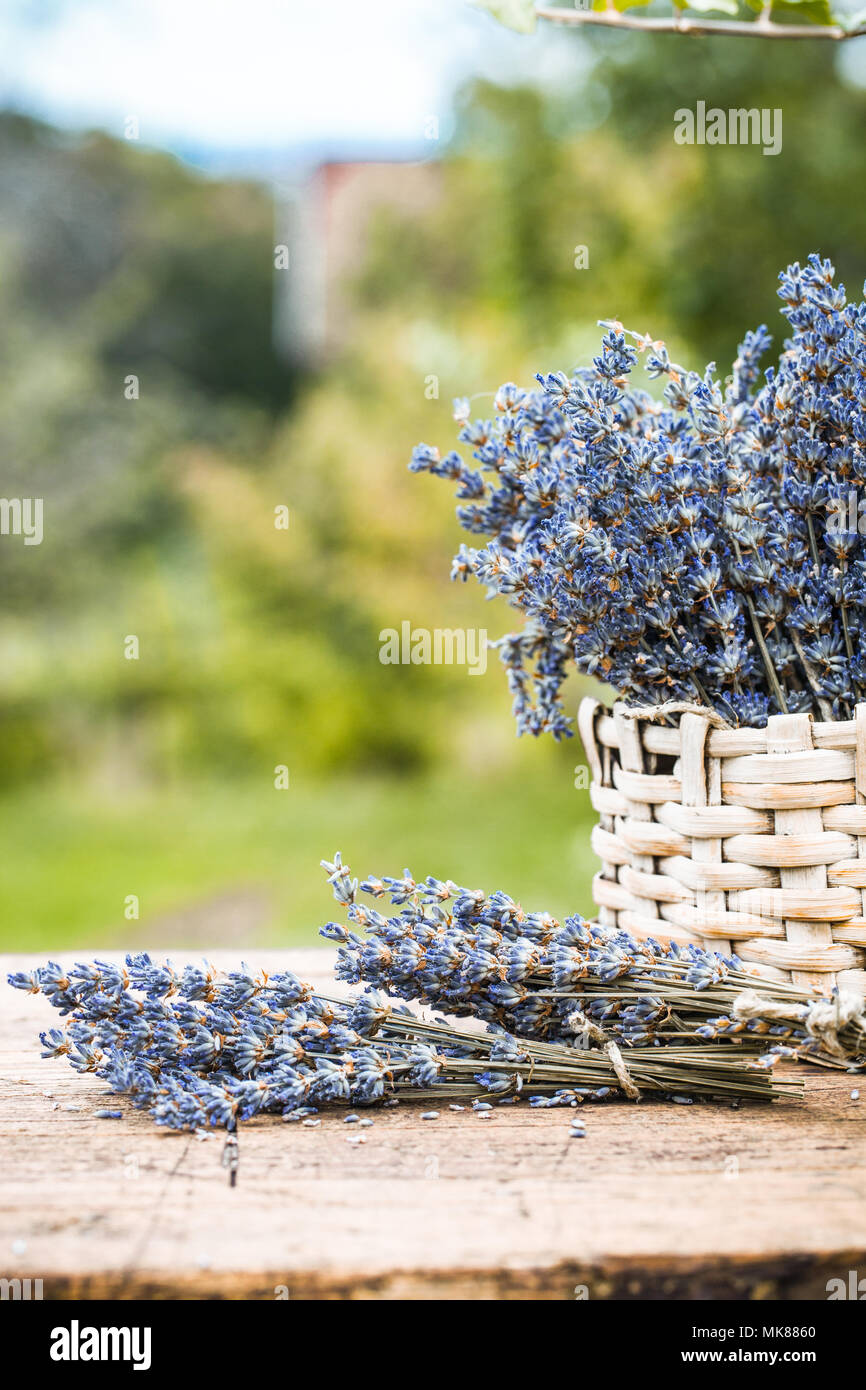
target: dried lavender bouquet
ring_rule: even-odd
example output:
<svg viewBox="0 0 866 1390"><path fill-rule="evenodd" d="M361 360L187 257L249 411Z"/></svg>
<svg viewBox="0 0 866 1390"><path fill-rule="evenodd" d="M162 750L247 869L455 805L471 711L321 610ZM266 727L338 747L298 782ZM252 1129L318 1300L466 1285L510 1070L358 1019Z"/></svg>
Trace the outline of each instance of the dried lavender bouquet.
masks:
<svg viewBox="0 0 866 1390"><path fill-rule="evenodd" d="M761 981L739 960L691 946L683 950L651 940L636 942L626 932L591 924L576 914L561 924L548 913L527 913L503 891L487 894L431 877L417 883L406 869L402 877L368 878L360 885L338 853L333 862L322 861L337 900L346 907L349 921L363 930L365 937L333 921L320 934L338 943L337 977L352 984L362 981L402 999L418 999L456 1016L471 1015L524 1037L559 1042L594 1029L627 1048L689 1046L723 1040L741 1043L758 1036L790 1055L858 1067L866 1064L866 1019L860 995L836 993L831 999L817 998L791 984ZM377 901L387 897L400 911L389 917L357 901L360 892Z"/></svg>
<svg viewBox="0 0 866 1390"><path fill-rule="evenodd" d="M779 1052L765 1053L766 1039L752 1033L739 1048L710 1043L686 1049L635 1048L625 1064L615 1042L598 1051L517 1038L503 1030L469 1033L444 1022L423 1020L379 992L368 992L348 1002L318 994L291 973L218 972L210 966L175 969L141 954L128 957L123 967L96 961L64 970L57 963L8 976L12 987L45 995L66 1019L65 1027L42 1033L43 1057L66 1056L76 1071L97 1075L161 1125L183 1130L217 1126L231 1130L258 1113L277 1112L290 1119L308 1116L323 1104L366 1106L401 1097L449 1101L478 1098L512 1100L526 1091L535 1105L567 1105L624 1094L635 1098L644 1092L765 1101L785 1093L786 1084L774 1081L771 1070Z"/></svg>
<svg viewBox="0 0 866 1390"><path fill-rule="evenodd" d="M519 732L570 734L560 692L572 669L600 677L633 706L679 701L705 704L733 725L762 725L771 713L812 712L824 719L850 717L855 703L866 698L866 530L851 502L866 470L866 304L848 302L831 263L815 254L781 274L778 292L791 330L776 365L762 372L760 363L771 342L765 326L745 335L728 381L720 382L713 363L701 374L673 363L664 344L612 321L591 368L542 376L533 390L507 383L496 395L493 419L471 421L469 401L456 402L461 441L471 448L475 464L425 444L417 446L410 467L457 483L458 520L481 541L479 548L459 547L451 577L475 578L524 614L525 627L496 643L508 674ZM631 375L642 353L648 377L665 382L662 402L632 384Z"/></svg>

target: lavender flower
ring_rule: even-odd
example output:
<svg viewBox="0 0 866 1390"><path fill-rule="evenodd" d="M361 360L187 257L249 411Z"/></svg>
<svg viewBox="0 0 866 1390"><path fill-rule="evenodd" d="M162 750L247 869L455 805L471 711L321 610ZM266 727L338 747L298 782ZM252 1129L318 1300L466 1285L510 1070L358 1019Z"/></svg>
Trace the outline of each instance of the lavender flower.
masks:
<svg viewBox="0 0 866 1390"><path fill-rule="evenodd" d="M233 1135L239 1123L269 1111L307 1120L322 1106L341 1105L352 1109L391 1101L402 1095L443 1101L488 1096L503 1104L530 1088L535 1097L554 1096L565 1089L599 1101L619 1092L621 1077L607 1053L519 1040L497 1029L482 1034L463 1032L446 1022L425 1020L375 990L347 1002L317 994L290 973L252 973L245 968L222 975L208 966L179 971L142 954L127 957L124 968L97 961L65 971L57 964L8 976L12 987L46 995L66 1019L65 1027L42 1032L43 1057L66 1057L75 1069L99 1077L162 1125L176 1129L226 1128ZM635 1049L628 1088L667 1093L675 1076L678 1090L705 1096L728 1093L765 1100L783 1092L758 1063L765 1044L751 1046L709 1043L692 1050L688 1067L673 1052L661 1059L651 1050ZM340 873L333 885L338 896L345 894L346 875ZM395 879L391 891L399 895L406 883Z"/></svg>
<svg viewBox="0 0 866 1390"><path fill-rule="evenodd" d="M760 725L773 712L813 711L825 718L848 716L866 687L866 657L860 652L866 585L866 552L859 532L831 521L846 514L848 489L863 476L866 429L866 305L848 304L830 263L815 255L781 274L779 293L792 330L778 363L761 377L760 362L771 341L764 326L746 335L725 388L710 364L703 376L672 363L664 345L610 322L592 368L541 377L532 391L508 383L495 396L495 419L463 423L458 438L471 448L478 469L424 444L415 449L410 467L456 482L461 525L485 540L479 549L460 547L451 575L466 580L470 574L523 613L526 625L497 643L512 693L519 732L570 734L561 699L562 684L572 667L602 679L632 703L657 703L668 698L703 702L733 724ZM665 381L662 402L629 383L640 354L650 378Z"/></svg>
<svg viewBox="0 0 866 1390"><path fill-rule="evenodd" d="M810 1012L816 1002L807 992L781 982L748 1017L737 1017L738 1001L759 983L736 956L726 957L692 945L684 948L651 940L636 942L624 931L589 923L577 914L560 923L547 913L528 913L503 891L488 895L430 877L416 883L406 871L402 878L366 879L346 907L350 928L329 922L321 934L338 943L337 977L353 985L360 982L400 999L421 1001L455 1016L474 1016L514 1039L562 1043L600 1034L630 1048L679 1046L683 1042L727 1041L777 1047L793 1044L803 1056L826 1051L826 1036L809 1028ZM860 1003L839 1028L840 1047L851 1064L866 1051L866 1023ZM379 900L388 897L399 911L388 917L357 900L358 892Z"/></svg>

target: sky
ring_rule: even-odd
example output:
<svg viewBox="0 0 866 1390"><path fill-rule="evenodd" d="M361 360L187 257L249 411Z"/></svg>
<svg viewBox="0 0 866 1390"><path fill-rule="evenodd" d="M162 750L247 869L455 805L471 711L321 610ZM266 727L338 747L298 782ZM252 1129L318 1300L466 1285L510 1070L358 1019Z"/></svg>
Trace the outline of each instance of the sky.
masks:
<svg viewBox="0 0 866 1390"><path fill-rule="evenodd" d="M0 0L0 102L70 128L98 126L120 135L130 115L138 120L141 140L205 165L242 166L273 153L320 156L387 150L397 153L421 150L428 117L437 115L446 136L452 92L466 76L481 75L506 82L532 77L542 81L573 80L581 65L581 37L543 26L531 37L510 32L464 0Z"/></svg>

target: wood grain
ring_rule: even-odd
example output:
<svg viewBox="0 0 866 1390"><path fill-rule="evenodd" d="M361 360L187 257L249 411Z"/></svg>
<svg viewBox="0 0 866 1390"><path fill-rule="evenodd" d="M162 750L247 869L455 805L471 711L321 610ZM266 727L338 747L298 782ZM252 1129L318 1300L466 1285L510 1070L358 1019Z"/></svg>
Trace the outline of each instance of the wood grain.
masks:
<svg viewBox="0 0 866 1390"><path fill-rule="evenodd" d="M291 1299L571 1299L585 1285L590 1298L824 1298L827 1279L866 1267L866 1102L850 1099L857 1078L805 1067L805 1099L757 1109L641 1102L586 1107L587 1139L568 1138L570 1112L498 1106L488 1118L443 1109L439 1120L424 1122L413 1104L378 1113L357 1147L337 1110L312 1129L263 1116L241 1132L239 1185L232 1190L220 1165L221 1139L165 1134L132 1110L120 1122L93 1118L107 1098L101 1082L78 1077L62 1062L40 1061L37 1033L57 1019L46 1001L0 990L0 1058L4 1179L0 1191L0 1276L43 1278L46 1297L274 1298L285 1289ZM319 986L330 985L331 952L250 952L249 964L293 969ZM37 963L31 958L6 958L2 973Z"/></svg>

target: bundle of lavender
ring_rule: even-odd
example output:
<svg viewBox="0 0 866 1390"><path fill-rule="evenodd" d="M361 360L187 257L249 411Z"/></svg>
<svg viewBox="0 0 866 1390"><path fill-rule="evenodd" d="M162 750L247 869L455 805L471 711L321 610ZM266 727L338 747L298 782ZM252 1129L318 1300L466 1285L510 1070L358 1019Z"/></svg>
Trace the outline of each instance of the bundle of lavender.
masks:
<svg viewBox="0 0 866 1390"><path fill-rule="evenodd" d="M852 993L817 998L791 984L760 982L737 957L724 957L692 945L684 950L649 939L638 943L625 932L588 923L576 914L561 924L547 913L527 913L503 891L489 895L430 877L417 883L406 869L402 877L368 878L360 885L338 853L333 862L322 861L336 898L365 937L333 921L320 934L338 943L337 977L349 983L364 982L402 999L420 1000L456 1016L470 1015L522 1037L561 1042L580 1034L611 1039L628 1048L678 1048L723 1041L745 1045L758 1036L789 1055L857 1067L866 1064L866 1019L863 998ZM387 897L400 911L389 917L358 901L359 892L377 901Z"/></svg>
<svg viewBox="0 0 866 1390"><path fill-rule="evenodd" d="M462 527L483 539L480 548L461 547L453 563L453 578L473 576L524 614L525 627L496 644L508 674L519 732L570 734L561 699L562 683L572 669L600 677L631 705L697 701L733 724L760 726L773 713L813 712L823 719L846 719L866 694L866 541L852 500L866 469L866 304L848 302L831 263L814 255L780 275L779 294L791 331L775 367L760 369L771 340L764 325L746 335L726 383L710 363L703 375L673 363L664 344L612 321L590 369L540 376L534 390L507 384L496 394L494 419L471 421L469 400L456 402L461 441L471 448L475 462L419 444L409 466L456 482ZM665 381L663 403L631 383L631 375L642 353L649 378Z"/></svg>
<svg viewBox="0 0 866 1390"><path fill-rule="evenodd" d="M404 1097L432 1101L513 1101L525 1091L534 1105L567 1105L624 1094L634 1099L644 1092L765 1101L785 1093L786 1084L774 1081L771 1067L783 1050L766 1051L767 1038L751 1031L736 1048L712 1042L686 1048L633 1048L626 1064L615 1041L607 1040L603 1051L519 1038L502 1029L470 1034L444 1022L424 1020L376 991L345 1002L317 993L291 973L218 972L210 966L175 969L141 954L127 957L124 967L96 961L64 971L57 963L8 976L12 987L47 997L66 1019L65 1027L42 1033L43 1057L66 1057L76 1071L97 1075L161 1125L177 1129L228 1128L259 1113L280 1112L287 1119L307 1118L323 1105L368 1106Z"/></svg>

